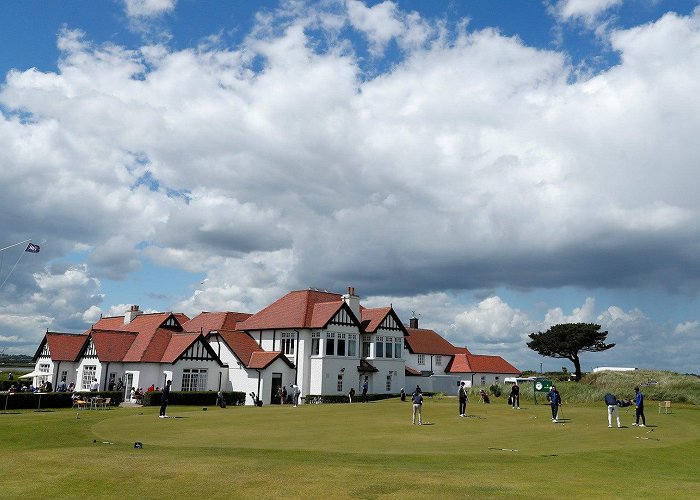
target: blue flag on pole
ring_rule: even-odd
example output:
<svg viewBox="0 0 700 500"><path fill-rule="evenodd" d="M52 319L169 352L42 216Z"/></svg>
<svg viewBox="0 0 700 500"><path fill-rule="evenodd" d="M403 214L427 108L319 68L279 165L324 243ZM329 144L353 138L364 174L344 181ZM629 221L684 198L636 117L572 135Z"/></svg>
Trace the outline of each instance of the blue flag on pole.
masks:
<svg viewBox="0 0 700 500"><path fill-rule="evenodd" d="M30 242L27 246L25 250L25 252L35 253L39 253L40 251L40 246L32 243Z"/></svg>

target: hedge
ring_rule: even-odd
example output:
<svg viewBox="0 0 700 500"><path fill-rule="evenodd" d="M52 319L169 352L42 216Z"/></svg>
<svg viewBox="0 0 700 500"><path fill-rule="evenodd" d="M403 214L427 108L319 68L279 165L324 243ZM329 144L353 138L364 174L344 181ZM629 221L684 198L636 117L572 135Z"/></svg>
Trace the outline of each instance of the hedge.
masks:
<svg viewBox="0 0 700 500"><path fill-rule="evenodd" d="M217 393L213 391L203 391L199 392L185 391L171 391L168 404L173 405L182 405L211 406L216 405ZM245 404L246 396L245 392L234 391L230 392L222 392L225 401L228 406L242 406ZM158 391L144 393L143 406L161 406L161 400L162 392Z"/></svg>
<svg viewBox="0 0 700 500"><path fill-rule="evenodd" d="M349 399L348 395L307 395L303 398L305 403L309 404L320 403L327 403L331 404L336 403L348 403ZM366 397L367 401L375 401L393 398L398 398L400 394L367 394ZM362 394L355 394L352 402L362 402L363 398ZM424 397L429 397L432 393L423 393ZM407 394L407 399L410 399L410 395Z"/></svg>
<svg viewBox="0 0 700 500"><path fill-rule="evenodd" d="M66 392L55 392L38 394L27 392L19 392L11 394L0 394L0 409L4 409L7 403L7 409L35 409L58 408L69 408L73 406L72 393ZM80 392L79 394L86 398L90 397L111 398L110 406L118 406L122 400L122 393L119 391L100 391L98 392Z"/></svg>

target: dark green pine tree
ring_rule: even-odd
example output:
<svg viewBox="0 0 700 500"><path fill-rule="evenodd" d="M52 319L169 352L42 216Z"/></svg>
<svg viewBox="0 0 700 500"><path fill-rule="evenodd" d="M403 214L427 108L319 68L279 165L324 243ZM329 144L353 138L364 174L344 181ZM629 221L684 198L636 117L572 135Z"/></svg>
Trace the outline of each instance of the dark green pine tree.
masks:
<svg viewBox="0 0 700 500"><path fill-rule="evenodd" d="M581 369L579 353L584 352L599 352L607 350L615 346L615 344L606 344L607 331L600 332L601 325L581 323L568 323L554 325L546 331L528 334L532 341L526 343L528 347L541 355L549 357L567 359L573 362L575 370L575 380L579 381L581 377Z"/></svg>

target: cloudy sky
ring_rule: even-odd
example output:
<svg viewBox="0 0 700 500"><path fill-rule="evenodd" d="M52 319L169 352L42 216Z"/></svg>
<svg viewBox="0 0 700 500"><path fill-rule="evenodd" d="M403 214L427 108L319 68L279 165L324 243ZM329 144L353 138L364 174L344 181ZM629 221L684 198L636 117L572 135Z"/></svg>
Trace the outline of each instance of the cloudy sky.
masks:
<svg viewBox="0 0 700 500"><path fill-rule="evenodd" d="M45 331L83 331L101 315L121 314L132 303L148 311L256 311L288 291L313 287L341 293L353 285L367 307L392 304L406 322L414 310L423 325L478 353L502 355L521 369L572 369L568 361L540 357L526 348L527 334L564 322L595 322L608 331L614 350L583 356L583 369L612 365L700 372L700 177L697 172L700 155L700 6L692 0L396 1L323 0L319 1L196 2L192 0L153 0L45 2L0 2L0 248L29 239L42 247L36 255L19 245L0 252L0 351L33 354Z"/></svg>

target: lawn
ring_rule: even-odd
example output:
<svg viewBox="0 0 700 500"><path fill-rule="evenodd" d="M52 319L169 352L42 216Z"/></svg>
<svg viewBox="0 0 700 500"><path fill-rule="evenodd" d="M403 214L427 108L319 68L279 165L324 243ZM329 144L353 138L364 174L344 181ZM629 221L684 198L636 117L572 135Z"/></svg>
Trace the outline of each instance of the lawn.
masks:
<svg viewBox="0 0 700 500"><path fill-rule="evenodd" d="M215 408L169 407L170 419L157 419L158 408L120 408L103 411L82 411L60 410L45 412L24 411L0 415L0 460L7 466L0 489L1 498L109 498L114 497L137 498L278 498L282 497L335 498L522 498L649 497L653 496L700 497L700 410L693 406L678 407L669 415L659 415L653 402L648 402L646 428L631 427L635 412L622 409L623 429L608 429L605 404L564 406L562 423L552 424L548 406L526 403L521 410L514 410L499 401L493 404L469 403L467 419L458 417L456 398L426 399L423 426L410 425L410 404L395 399L363 404L244 407ZM142 449L133 448L136 441L144 443Z"/></svg>

